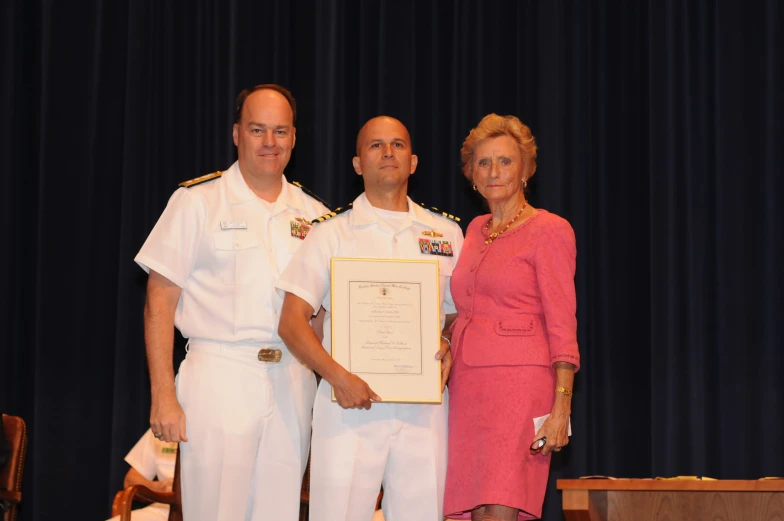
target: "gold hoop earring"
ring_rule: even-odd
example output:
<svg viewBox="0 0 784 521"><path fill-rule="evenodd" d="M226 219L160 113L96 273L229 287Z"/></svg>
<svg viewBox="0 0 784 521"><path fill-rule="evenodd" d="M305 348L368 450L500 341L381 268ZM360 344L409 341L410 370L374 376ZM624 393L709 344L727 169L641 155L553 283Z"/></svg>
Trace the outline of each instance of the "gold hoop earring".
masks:
<svg viewBox="0 0 784 521"><path fill-rule="evenodd" d="M474 191L478 191L477 188L477 187L474 183L473 185L473 189Z"/></svg>

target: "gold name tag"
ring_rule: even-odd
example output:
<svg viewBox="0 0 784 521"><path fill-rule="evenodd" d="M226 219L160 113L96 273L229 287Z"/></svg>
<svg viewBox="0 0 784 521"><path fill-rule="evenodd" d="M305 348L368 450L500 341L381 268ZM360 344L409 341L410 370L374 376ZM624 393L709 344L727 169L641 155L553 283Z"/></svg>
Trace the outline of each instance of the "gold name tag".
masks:
<svg viewBox="0 0 784 521"><path fill-rule="evenodd" d="M276 363L281 361L282 355L281 350L277 349L261 348L258 354L258 360L262 362L269 362Z"/></svg>

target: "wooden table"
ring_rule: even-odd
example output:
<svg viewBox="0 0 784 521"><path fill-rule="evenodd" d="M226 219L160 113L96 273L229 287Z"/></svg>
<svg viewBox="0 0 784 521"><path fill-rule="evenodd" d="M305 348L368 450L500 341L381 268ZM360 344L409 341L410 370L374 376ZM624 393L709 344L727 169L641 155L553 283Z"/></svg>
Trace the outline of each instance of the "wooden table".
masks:
<svg viewBox="0 0 784 521"><path fill-rule="evenodd" d="M719 521L784 521L784 480L747 481L743 480L722 480L712 481L690 480L611 479L558 479L557 488L563 492L563 508L566 521L698 521L702 520Z"/></svg>

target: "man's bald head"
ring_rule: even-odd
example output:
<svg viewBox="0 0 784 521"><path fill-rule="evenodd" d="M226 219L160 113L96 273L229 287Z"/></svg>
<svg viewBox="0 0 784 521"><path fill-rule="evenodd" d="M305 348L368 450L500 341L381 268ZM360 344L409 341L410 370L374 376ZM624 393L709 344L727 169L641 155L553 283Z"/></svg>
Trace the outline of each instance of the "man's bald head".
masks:
<svg viewBox="0 0 784 521"><path fill-rule="evenodd" d="M356 141L356 152L358 157L360 154L360 149L362 145L368 137L368 135L373 133L379 126L391 124L397 126L398 124L409 146L411 146L411 141L409 132L403 123L397 119L389 116L381 115L368 120L362 127L358 133Z"/></svg>

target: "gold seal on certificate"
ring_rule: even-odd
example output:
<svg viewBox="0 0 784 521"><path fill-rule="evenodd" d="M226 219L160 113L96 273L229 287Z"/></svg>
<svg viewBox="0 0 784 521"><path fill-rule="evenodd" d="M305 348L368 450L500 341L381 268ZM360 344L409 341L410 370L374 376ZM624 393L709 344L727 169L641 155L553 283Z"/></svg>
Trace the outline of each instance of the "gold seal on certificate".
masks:
<svg viewBox="0 0 784 521"><path fill-rule="evenodd" d="M331 296L332 352L333 359L352 373L360 376L385 402L441 404L441 362L434 357L440 346L441 327L440 313L439 265L437 260L401 260L333 258L331 262Z"/></svg>

